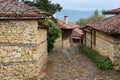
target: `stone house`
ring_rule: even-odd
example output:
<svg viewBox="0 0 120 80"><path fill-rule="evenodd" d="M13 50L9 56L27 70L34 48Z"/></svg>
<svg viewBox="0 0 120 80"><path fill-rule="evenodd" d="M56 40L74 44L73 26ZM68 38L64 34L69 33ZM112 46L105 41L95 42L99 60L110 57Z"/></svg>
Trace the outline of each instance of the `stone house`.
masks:
<svg viewBox="0 0 120 80"><path fill-rule="evenodd" d="M81 45L83 40L82 41L83 37L82 39L83 33L83 32L81 28L79 27L74 29L73 30L72 35L71 39L72 37L72 44L73 48L75 46L80 46Z"/></svg>
<svg viewBox="0 0 120 80"><path fill-rule="evenodd" d="M119 14L108 18L106 18L103 20L96 22L95 23L86 25L83 29L84 33L83 42L84 45L93 49L97 51L102 55L104 56L108 56L112 61L115 66L115 69L120 69L120 16Z"/></svg>
<svg viewBox="0 0 120 80"><path fill-rule="evenodd" d="M35 7L31 7L21 2L17 2L16 0L0 0L0 80L26 80L31 77L36 76L41 73L41 71L45 64L47 60L47 30L43 28L50 27L45 25L45 27L43 25L45 24L39 24L38 20L41 19L43 19L50 16L50 14L41 11Z"/></svg>
<svg viewBox="0 0 120 80"><path fill-rule="evenodd" d="M68 18L66 15L64 18L64 21L60 20L57 20L56 27L60 29L61 29L62 33L60 38L56 40L55 45L55 49L62 48L66 49L70 49L71 47L71 40L73 29L77 28L78 27L80 26L76 25L75 25L71 23L68 23Z"/></svg>

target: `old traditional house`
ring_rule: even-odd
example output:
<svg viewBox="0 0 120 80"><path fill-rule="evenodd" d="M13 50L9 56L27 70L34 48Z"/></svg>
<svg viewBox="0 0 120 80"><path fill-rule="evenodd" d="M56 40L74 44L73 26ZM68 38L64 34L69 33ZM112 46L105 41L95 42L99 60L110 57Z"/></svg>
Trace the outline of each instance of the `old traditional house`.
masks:
<svg viewBox="0 0 120 80"><path fill-rule="evenodd" d="M82 41L83 32L81 28L79 27L78 27L74 29L72 33L72 38L71 36L72 40L72 46L77 46L81 45L83 40ZM76 24L75 23L75 25L76 25Z"/></svg>
<svg viewBox="0 0 120 80"><path fill-rule="evenodd" d="M109 10L104 12L106 14L116 14L116 15L120 14L120 8L116 8L116 9Z"/></svg>
<svg viewBox="0 0 120 80"><path fill-rule="evenodd" d="M104 56L108 56L112 61L115 66L115 69L120 69L120 15L116 15L111 17L110 17L98 22L94 22L96 23L85 25L87 26L83 28L84 32L84 36L83 39L84 43L83 44L87 46L92 48L93 49L97 50L100 54Z"/></svg>
<svg viewBox="0 0 120 80"><path fill-rule="evenodd" d="M56 40L55 44L55 48L59 48L70 49L71 45L71 38L74 27L75 28L80 27L77 25L75 25L71 23L68 23L68 18L66 15L64 18L64 21L58 20L56 25L58 29L59 28L60 28L62 32L61 37L60 38Z"/></svg>
<svg viewBox="0 0 120 80"><path fill-rule="evenodd" d="M39 24L38 20L41 19L43 19L50 16L50 14L41 11L35 7L31 7L23 3L19 2L18 2L15 0L0 0L0 80L28 80L26 79L30 77L37 76L39 73L40 75L41 70L46 62L47 58L47 31L43 26L44 24L37 25ZM49 27L45 25L45 28Z"/></svg>

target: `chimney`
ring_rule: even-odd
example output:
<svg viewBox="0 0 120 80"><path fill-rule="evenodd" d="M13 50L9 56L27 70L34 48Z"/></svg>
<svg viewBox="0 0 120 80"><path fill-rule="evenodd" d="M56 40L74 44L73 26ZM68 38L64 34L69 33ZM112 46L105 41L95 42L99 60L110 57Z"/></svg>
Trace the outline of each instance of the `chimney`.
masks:
<svg viewBox="0 0 120 80"><path fill-rule="evenodd" d="M68 24L68 16L64 16L64 20L65 24Z"/></svg>

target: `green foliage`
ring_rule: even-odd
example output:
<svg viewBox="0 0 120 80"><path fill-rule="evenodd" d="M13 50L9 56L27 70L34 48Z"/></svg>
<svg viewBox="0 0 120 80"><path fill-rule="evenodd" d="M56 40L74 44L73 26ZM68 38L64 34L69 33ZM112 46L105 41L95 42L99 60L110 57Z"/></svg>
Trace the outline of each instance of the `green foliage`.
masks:
<svg viewBox="0 0 120 80"><path fill-rule="evenodd" d="M97 8L94 12L94 16L99 16L99 15Z"/></svg>
<svg viewBox="0 0 120 80"><path fill-rule="evenodd" d="M56 3L51 3L51 1L47 0L36 0L36 3L29 1L24 1L25 3L31 6L33 6L37 7L37 8L50 13L53 14L57 12L61 11L62 7L61 8L60 4Z"/></svg>
<svg viewBox="0 0 120 80"><path fill-rule="evenodd" d="M20 1L24 2L24 0L22 0ZM19 1L19 0L18 0L18 1Z"/></svg>
<svg viewBox="0 0 120 80"><path fill-rule="evenodd" d="M101 69L105 70L109 70L113 69L113 65L111 60L107 57L106 57L99 55L99 53L94 50L93 50L90 48L86 47L82 45L83 46L79 46L81 47L79 48L83 54L84 54L96 63L97 67L99 67Z"/></svg>
<svg viewBox="0 0 120 80"><path fill-rule="evenodd" d="M76 23L80 25L80 26L84 26L88 23L88 19L86 18L82 18L80 19L76 22Z"/></svg>
<svg viewBox="0 0 120 80"><path fill-rule="evenodd" d="M102 16L105 17L105 13L104 15L105 9L103 9L102 12Z"/></svg>
<svg viewBox="0 0 120 80"><path fill-rule="evenodd" d="M54 47L55 40L60 37L61 30L57 28L56 27L54 22L50 19L44 19L43 22L49 25L51 29L49 31L48 29L47 36L47 42L48 46L47 44L48 48L48 52L52 50Z"/></svg>
<svg viewBox="0 0 120 80"><path fill-rule="evenodd" d="M105 18L105 15L103 14L100 16L97 9L94 11L94 15L90 16L92 17L87 18L83 18L79 19L76 23L81 26L81 27L86 25L90 23L93 23L97 21L102 20Z"/></svg>
<svg viewBox="0 0 120 80"><path fill-rule="evenodd" d="M21 1L24 2L26 4L28 4L30 6L34 6L35 3L30 1Z"/></svg>
<svg viewBox="0 0 120 80"><path fill-rule="evenodd" d="M54 43L56 39L60 37L60 33L61 33L60 29L56 28L55 23L54 23L56 20L52 15L51 19L49 19L39 20L39 21L49 25L51 28L52 29L48 30L47 35L47 40L48 52L52 50L54 47ZM51 3L51 1L47 0L36 0L36 3L29 1L25 1L23 0L23 2L31 6L33 6L37 7L37 8L50 13L53 14L59 11L61 11L62 7L61 8L60 4L55 3L57 4ZM52 21L53 20L55 21Z"/></svg>
<svg viewBox="0 0 120 80"><path fill-rule="evenodd" d="M93 23L97 21L103 20L105 18L102 16L94 16L94 15L87 19L88 21L88 23Z"/></svg>

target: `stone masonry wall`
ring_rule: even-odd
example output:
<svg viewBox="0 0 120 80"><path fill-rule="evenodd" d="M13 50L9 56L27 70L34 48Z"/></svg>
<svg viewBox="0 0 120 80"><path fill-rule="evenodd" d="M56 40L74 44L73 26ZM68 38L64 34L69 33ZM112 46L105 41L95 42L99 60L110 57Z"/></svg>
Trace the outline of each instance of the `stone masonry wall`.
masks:
<svg viewBox="0 0 120 80"><path fill-rule="evenodd" d="M120 70L120 36L116 36L118 37L114 37L114 42L115 40L114 47L114 51L113 55L112 60L115 66L114 68L118 70Z"/></svg>
<svg viewBox="0 0 120 80"><path fill-rule="evenodd" d="M100 54L104 56L108 56L112 61L115 66L114 68L118 70L119 68L120 70L120 36L114 37L116 36L110 36L106 34L104 34L100 32L96 31L96 41L95 42L97 43L93 44L92 44L92 48L99 52ZM87 47L91 47L91 36L90 38L91 34L90 33L86 33L86 45ZM92 39L92 43L93 42L94 39ZM84 37L84 41L85 43L85 39Z"/></svg>
<svg viewBox="0 0 120 80"><path fill-rule="evenodd" d="M83 41L83 45L84 45L91 48L91 34L87 32L84 32Z"/></svg>
<svg viewBox="0 0 120 80"><path fill-rule="evenodd" d="M54 49L62 48L62 37L61 37L57 39L54 44L55 45ZM70 45L71 46L69 38L64 40L63 41L63 48L66 49L70 49Z"/></svg>
<svg viewBox="0 0 120 80"><path fill-rule="evenodd" d="M63 41L63 48L66 49L70 49L71 45L70 43L70 39L69 38L64 40Z"/></svg>
<svg viewBox="0 0 120 80"><path fill-rule="evenodd" d="M112 61L114 65L114 68L118 70L120 70L120 36L114 37L116 36L111 36L104 34L103 34L99 32L97 32L96 37L96 48L95 49L99 52L100 52L101 55L108 56Z"/></svg>
<svg viewBox="0 0 120 80"><path fill-rule="evenodd" d="M113 56L113 53L114 53L114 44L113 43L114 43L114 38L107 35L96 31L96 40L95 40L95 44L93 44L94 43L93 35L92 35L92 42L91 42L91 33L86 32L86 46L91 48L91 45L92 45L92 48L99 52L101 55L103 55L103 56L109 56L112 59L112 57L111 56ZM85 38L84 38L84 43L85 43ZM91 44L92 43L92 44Z"/></svg>
<svg viewBox="0 0 120 80"><path fill-rule="evenodd" d="M37 20L0 20L0 79L3 80L25 80L30 77L35 76L41 72L42 67L45 63L47 59L47 30L42 29L38 29L38 24Z"/></svg>
<svg viewBox="0 0 120 80"><path fill-rule="evenodd" d="M100 52L101 55L106 56L107 56L112 59L114 51L114 38L106 34L103 34L99 32L96 32L96 44L95 49L99 52Z"/></svg>
<svg viewBox="0 0 120 80"><path fill-rule="evenodd" d="M58 49L62 48L62 37L61 37L57 39L54 44L54 49Z"/></svg>
<svg viewBox="0 0 120 80"><path fill-rule="evenodd" d="M91 47L91 34L86 32L86 45L87 47Z"/></svg>

